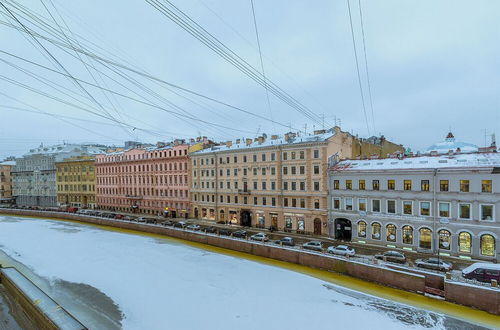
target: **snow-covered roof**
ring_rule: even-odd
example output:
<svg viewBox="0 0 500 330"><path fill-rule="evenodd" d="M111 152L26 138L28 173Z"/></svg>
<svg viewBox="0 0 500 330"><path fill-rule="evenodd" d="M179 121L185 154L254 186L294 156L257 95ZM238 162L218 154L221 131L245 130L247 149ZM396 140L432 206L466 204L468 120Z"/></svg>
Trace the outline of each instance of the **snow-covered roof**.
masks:
<svg viewBox="0 0 500 330"><path fill-rule="evenodd" d="M442 154L447 153L451 150L455 152L458 150L463 153L476 152L478 151L478 146L474 145L475 144L465 142L457 141L450 131L444 141L434 144L428 147L423 153L429 153L433 151L437 152L438 154Z"/></svg>
<svg viewBox="0 0 500 330"><path fill-rule="evenodd" d="M91 145L75 144L58 144L60 145L46 146L41 146L37 148L32 149L27 153L23 156L27 156L39 154L54 154L74 152L80 152L87 154L98 154L103 152L104 148Z"/></svg>
<svg viewBox="0 0 500 330"><path fill-rule="evenodd" d="M13 166L16 165L16 162L14 161L3 161L5 162L0 162L0 166L1 165Z"/></svg>
<svg viewBox="0 0 500 330"><path fill-rule="evenodd" d="M463 270L464 273L469 273L473 271L478 268L483 268L496 270L500 270L500 264L495 264L489 263L479 262L471 265L464 269Z"/></svg>
<svg viewBox="0 0 500 330"><path fill-rule="evenodd" d="M456 168L465 167L500 167L500 153L471 153L467 154L459 154L451 155L410 157L401 159L395 158L376 159L366 160L345 160L340 162L333 166L332 170L337 171L346 171L379 170L402 169Z"/></svg>
<svg viewBox="0 0 500 330"><path fill-rule="evenodd" d="M335 135L334 129L324 130L324 133L303 136L299 135L293 136L287 139L283 136L279 136L275 139L271 138L266 138L261 142L257 141L253 141L249 144L246 143L245 139L241 139L239 143L234 143L229 146L225 144L210 147L193 153L194 155L206 153L219 152L241 150L254 149L280 145L288 145L306 143L318 142L325 141Z"/></svg>

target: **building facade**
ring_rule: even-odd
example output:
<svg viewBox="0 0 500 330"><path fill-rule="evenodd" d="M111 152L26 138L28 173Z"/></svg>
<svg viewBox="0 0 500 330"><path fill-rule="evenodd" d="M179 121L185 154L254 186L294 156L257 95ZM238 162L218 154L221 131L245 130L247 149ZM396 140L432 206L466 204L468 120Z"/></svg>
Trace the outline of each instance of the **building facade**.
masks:
<svg viewBox="0 0 500 330"><path fill-rule="evenodd" d="M7 161L3 162L0 162L0 204L8 205L12 204L13 200L12 195L12 178L11 174L12 168L16 163L13 161Z"/></svg>
<svg viewBox="0 0 500 330"><path fill-rule="evenodd" d="M95 208L96 204L95 203L95 171L94 156L81 156L77 157L72 157L56 163L56 176L57 198L58 206L63 207Z"/></svg>
<svg viewBox="0 0 500 330"><path fill-rule="evenodd" d="M16 165L12 168L13 188L13 194L18 205L34 206L57 207L56 170L55 163L71 157L101 153L103 148L99 146L91 145L61 144L47 147L41 146L35 149L32 149L22 157L16 159Z"/></svg>
<svg viewBox="0 0 500 330"><path fill-rule="evenodd" d="M498 261L500 229L500 153L467 153L452 153L441 155L401 158L341 161L331 167L329 173L329 235L335 238L435 254L469 257Z"/></svg>
<svg viewBox="0 0 500 330"><path fill-rule="evenodd" d="M98 155L96 157L96 200L98 208L103 209L135 213L160 214L172 217L187 217L190 210L189 187L189 177L188 144L181 140L176 140L172 144L161 146L137 149L130 149L125 151Z"/></svg>
<svg viewBox="0 0 500 330"><path fill-rule="evenodd" d="M318 131L314 134L301 137L294 133L288 133L281 137L274 135L269 139L264 135L254 139L237 140L234 144L230 142L191 153L191 201L193 205L192 214L194 218L259 227L273 228L288 231L311 233L318 235L326 233L327 215L327 165L329 155L335 155L340 159L352 157L357 139L337 128ZM395 146L393 151L403 149L399 146Z"/></svg>

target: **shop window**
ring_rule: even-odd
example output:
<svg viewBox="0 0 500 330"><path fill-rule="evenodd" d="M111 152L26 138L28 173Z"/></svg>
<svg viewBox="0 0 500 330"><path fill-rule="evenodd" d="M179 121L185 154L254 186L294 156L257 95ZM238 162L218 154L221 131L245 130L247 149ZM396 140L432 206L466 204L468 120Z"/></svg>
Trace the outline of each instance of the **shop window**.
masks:
<svg viewBox="0 0 500 330"><path fill-rule="evenodd" d="M285 217L285 228L289 230L293 229L292 228L292 221L291 217Z"/></svg>
<svg viewBox="0 0 500 330"><path fill-rule="evenodd" d="M493 236L489 234L486 234L481 236L480 241L480 251L481 255L488 256L494 256L495 254L495 240Z"/></svg>
<svg viewBox="0 0 500 330"><path fill-rule="evenodd" d="M359 221L357 225L357 229L358 237L362 238L366 238L366 229L367 225L366 222L363 221Z"/></svg>
<svg viewBox="0 0 500 330"><path fill-rule="evenodd" d="M379 240L380 240L381 236L381 227L380 223L372 223L371 227L371 231L372 239Z"/></svg>
<svg viewBox="0 0 500 330"><path fill-rule="evenodd" d="M300 231L304 231L305 229L305 223L303 218L302 217L298 217L297 220L297 230Z"/></svg>
<svg viewBox="0 0 500 330"><path fill-rule="evenodd" d="M441 230L438 232L439 240L439 249L441 249L450 250L451 244L451 233L447 230Z"/></svg>
<svg viewBox="0 0 500 330"><path fill-rule="evenodd" d="M396 226L392 224L388 224L386 227L386 240L390 242L395 242L396 240Z"/></svg>
<svg viewBox="0 0 500 330"><path fill-rule="evenodd" d="M419 247L423 249L431 249L432 247L432 231L428 228L421 228L419 231Z"/></svg>
<svg viewBox="0 0 500 330"><path fill-rule="evenodd" d="M413 244L413 229L411 226L407 225L406 225L402 227L402 232L403 238L402 236L403 242L403 244Z"/></svg>
<svg viewBox="0 0 500 330"><path fill-rule="evenodd" d="M472 244L472 240L471 236L472 235L467 232L463 232L459 233L459 243L458 241L459 247L459 252L467 253L471 253Z"/></svg>

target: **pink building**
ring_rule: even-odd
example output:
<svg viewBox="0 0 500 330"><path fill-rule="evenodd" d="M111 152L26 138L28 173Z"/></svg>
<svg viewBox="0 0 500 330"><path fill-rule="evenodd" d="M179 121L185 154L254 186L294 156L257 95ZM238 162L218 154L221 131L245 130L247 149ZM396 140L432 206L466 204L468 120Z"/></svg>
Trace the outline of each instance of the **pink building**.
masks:
<svg viewBox="0 0 500 330"><path fill-rule="evenodd" d="M96 172L96 203L98 208L125 212L155 214L165 214L172 217L185 217L189 214L190 208L188 169L189 163L188 152L189 144L175 144L171 146L158 148L140 148L105 154L97 155L95 164Z"/></svg>

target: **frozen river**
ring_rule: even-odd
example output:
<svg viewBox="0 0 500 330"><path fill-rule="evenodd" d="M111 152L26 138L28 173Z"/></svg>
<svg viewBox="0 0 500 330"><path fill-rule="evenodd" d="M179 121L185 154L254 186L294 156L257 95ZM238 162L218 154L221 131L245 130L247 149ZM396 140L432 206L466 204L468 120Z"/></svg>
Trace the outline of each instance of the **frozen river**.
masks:
<svg viewBox="0 0 500 330"><path fill-rule="evenodd" d="M3 265L14 265L52 296L71 313L91 329L318 329L402 329L406 328L475 329L481 328L446 316L380 299L340 287L306 275L240 258L206 251L168 239L162 239L107 230L77 223L6 216L0 216L0 260Z"/></svg>

